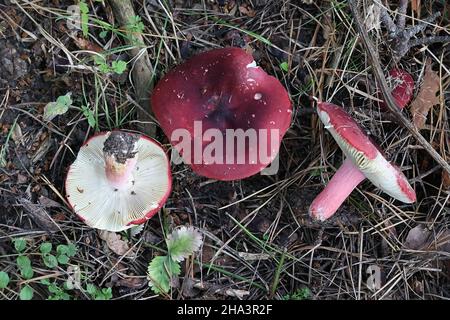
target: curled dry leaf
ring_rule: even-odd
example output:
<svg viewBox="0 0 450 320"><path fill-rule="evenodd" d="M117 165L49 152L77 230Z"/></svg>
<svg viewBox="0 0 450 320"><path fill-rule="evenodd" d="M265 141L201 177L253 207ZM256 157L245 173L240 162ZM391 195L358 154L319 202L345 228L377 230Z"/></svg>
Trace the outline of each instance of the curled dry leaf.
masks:
<svg viewBox="0 0 450 320"><path fill-rule="evenodd" d="M420 250L424 248L427 244L428 240L430 236L430 231L427 229L422 225L417 225L417 226L411 229L408 234L406 238L405 245L408 249L416 250Z"/></svg>
<svg viewBox="0 0 450 320"><path fill-rule="evenodd" d="M418 225L411 229L408 234L405 242L405 246L409 249L416 250L434 251L435 250L439 251L450 252L450 230L446 229L442 230L438 232L432 236L432 232L424 227L423 225Z"/></svg>
<svg viewBox="0 0 450 320"><path fill-rule="evenodd" d="M109 249L118 255L122 255L126 254L129 250L130 248L127 242L126 242L121 239L120 235L113 232L105 231L106 230L101 230L97 233L101 239L105 241Z"/></svg>
<svg viewBox="0 0 450 320"><path fill-rule="evenodd" d="M440 89L440 80L439 76L436 72L432 70L431 63L428 62L426 66L423 82L416 98L411 104L411 111L413 118L413 123L418 129L422 129L424 126L429 112L432 107L440 103L440 101L438 93Z"/></svg>

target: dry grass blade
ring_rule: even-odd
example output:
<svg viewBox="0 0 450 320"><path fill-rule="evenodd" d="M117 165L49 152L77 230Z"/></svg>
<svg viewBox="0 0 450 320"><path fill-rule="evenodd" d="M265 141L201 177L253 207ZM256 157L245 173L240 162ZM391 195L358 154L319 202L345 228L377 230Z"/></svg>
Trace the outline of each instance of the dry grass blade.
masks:
<svg viewBox="0 0 450 320"><path fill-rule="evenodd" d="M370 39L366 29L364 28L364 24L359 13L358 8L359 1L355 0L350 0L349 3L355 23L360 34L360 38L364 45L376 79L380 87L385 103L389 110L396 118L412 135L418 142L430 155L433 159L443 167L446 171L450 173L450 165L430 144L420 133L414 125L403 114L397 107L391 93L385 77L384 76L379 60L378 55Z"/></svg>

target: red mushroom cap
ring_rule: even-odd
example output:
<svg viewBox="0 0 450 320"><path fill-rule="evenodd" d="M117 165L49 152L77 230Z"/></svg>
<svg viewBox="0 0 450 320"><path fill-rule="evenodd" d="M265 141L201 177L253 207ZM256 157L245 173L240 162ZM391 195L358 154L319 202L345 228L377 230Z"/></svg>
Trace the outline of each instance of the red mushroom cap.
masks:
<svg viewBox="0 0 450 320"><path fill-rule="evenodd" d="M407 72L401 69L396 68L389 70L389 76L388 80L392 85L392 89L391 93L395 101L398 108L403 109L411 100L413 96L414 90L414 81L411 75ZM379 104L381 109L386 109L385 102L380 102Z"/></svg>
<svg viewBox="0 0 450 320"><path fill-rule="evenodd" d="M333 104L320 102L318 105L318 113L321 120L332 135L344 153L363 174L376 186L394 198L406 203L411 203L416 201L416 196L414 191L409 184L407 179L401 171L395 166L388 162L379 150L377 145L367 136L354 119L349 116L342 108Z"/></svg>
<svg viewBox="0 0 450 320"><path fill-rule="evenodd" d="M280 141L291 124L292 108L288 93L279 81L256 65L251 55L239 48L225 48L212 50L197 55L170 71L155 87L151 101L154 113L166 135L178 150L179 137L173 136L175 129L186 129L190 134L190 144L193 151L189 154L186 150L179 150L184 159L196 173L211 178L222 180L233 180L245 178L258 173L270 163L277 155ZM208 129L219 129L223 137L223 162L196 161L195 153L203 152L212 141L205 141L204 134ZM242 147L235 143L234 150L224 147L228 131L236 133L239 128L245 132L250 129L256 130L258 143L251 146L246 138L245 163L239 162L237 148ZM260 152L268 156L268 161L261 161ZM197 142L200 148L195 149L194 138L200 138ZM195 123L202 128L195 131ZM256 161L249 160L257 155Z"/></svg>

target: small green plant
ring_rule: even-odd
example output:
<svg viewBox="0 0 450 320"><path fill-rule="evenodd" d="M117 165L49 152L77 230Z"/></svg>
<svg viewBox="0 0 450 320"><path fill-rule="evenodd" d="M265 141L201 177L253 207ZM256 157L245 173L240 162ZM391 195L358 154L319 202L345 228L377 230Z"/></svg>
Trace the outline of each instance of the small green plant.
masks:
<svg viewBox="0 0 450 320"><path fill-rule="evenodd" d="M85 0L81 0L79 3L79 7L81 16L81 24L82 32L84 37L88 37L88 32L89 8Z"/></svg>
<svg viewBox="0 0 450 320"><path fill-rule="evenodd" d="M24 238L19 238L13 240L15 250L20 255L16 259L16 264L20 272L21 277L26 280L28 280L32 278L34 274L31 261L28 256L23 255L24 250L25 252L27 242ZM21 300L31 300L34 293L33 288L28 285L24 285L20 291L19 296Z"/></svg>
<svg viewBox="0 0 450 320"><path fill-rule="evenodd" d="M64 283L64 287L62 288L55 282L51 282L47 279L41 279L41 284L45 285L50 293L51 293L47 299L48 300L71 300L71 295L67 292L65 291L70 290Z"/></svg>
<svg viewBox="0 0 450 320"><path fill-rule="evenodd" d="M126 26L126 30L130 33L136 33L141 34L144 30L145 27L142 21L141 17L136 15L131 17L130 18Z"/></svg>
<svg viewBox="0 0 450 320"><path fill-rule="evenodd" d="M112 72L113 72L120 75L121 74L126 70L127 64L125 61L121 60L113 61L110 67L108 64L104 56L100 55L96 55L94 58L94 61L98 68L100 72L106 74Z"/></svg>
<svg viewBox="0 0 450 320"><path fill-rule="evenodd" d="M285 72L288 72L289 68L288 62L285 61L283 62L279 65L281 69Z"/></svg>
<svg viewBox="0 0 450 320"><path fill-rule="evenodd" d="M303 288L298 288L295 292L291 294L287 294L282 297L282 300L305 300L310 298L312 294L311 293L310 289L307 287L301 287Z"/></svg>
<svg viewBox="0 0 450 320"><path fill-rule="evenodd" d="M88 107L90 106L82 105L81 108L83 114L86 118L90 127L95 128L96 124L97 124L95 118L93 111Z"/></svg>
<svg viewBox="0 0 450 320"><path fill-rule="evenodd" d="M157 294L169 292L171 285L171 280L175 277L179 276L181 272L181 268L179 263L197 251L198 251L202 243L202 238L199 231L192 227L184 227L184 226L175 230L165 238L168 251L168 255L154 257L149 264L147 277L152 290Z"/></svg>
<svg viewBox="0 0 450 320"><path fill-rule="evenodd" d="M66 113L72 105L73 102L71 98L71 92L69 92L63 96L59 96L55 102L49 102L44 108L44 113L43 117L45 121L50 121L55 117Z"/></svg>
<svg viewBox="0 0 450 320"><path fill-rule="evenodd" d="M64 265L68 264L70 258L76 254L77 249L75 245L71 243L67 245L58 245L56 248L56 255L51 254L52 249L53 245L49 242L45 242L40 245L40 250L44 264L49 268L56 268L59 264Z"/></svg>
<svg viewBox="0 0 450 320"><path fill-rule="evenodd" d="M110 288L103 288L101 289L92 284L87 284L86 289L87 293L94 299L97 300L110 300L112 297L112 289Z"/></svg>
<svg viewBox="0 0 450 320"><path fill-rule="evenodd" d="M0 271L0 289L3 289L7 287L9 283L10 279L8 274L6 272L2 271Z"/></svg>

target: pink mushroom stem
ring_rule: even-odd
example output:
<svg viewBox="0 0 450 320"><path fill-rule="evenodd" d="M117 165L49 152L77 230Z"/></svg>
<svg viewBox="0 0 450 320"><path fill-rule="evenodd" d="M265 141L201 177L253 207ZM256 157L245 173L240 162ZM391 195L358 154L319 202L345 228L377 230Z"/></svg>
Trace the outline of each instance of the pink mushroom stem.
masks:
<svg viewBox="0 0 450 320"><path fill-rule="evenodd" d="M105 171L107 179L111 186L117 189L121 189L129 185L131 180L131 174L136 165L137 161L137 153L133 158L129 158L123 163L116 161L115 156L105 155Z"/></svg>
<svg viewBox="0 0 450 320"><path fill-rule="evenodd" d="M366 178L362 172L353 164L351 160L347 158L333 176L322 192L315 198L310 207L310 215L314 218L323 221L331 217L348 197L355 188Z"/></svg>

